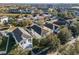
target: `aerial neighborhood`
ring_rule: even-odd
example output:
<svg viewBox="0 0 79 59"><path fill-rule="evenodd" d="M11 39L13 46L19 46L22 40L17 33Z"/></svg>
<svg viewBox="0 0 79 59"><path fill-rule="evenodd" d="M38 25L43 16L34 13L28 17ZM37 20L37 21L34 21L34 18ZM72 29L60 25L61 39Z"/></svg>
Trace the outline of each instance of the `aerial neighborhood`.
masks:
<svg viewBox="0 0 79 59"><path fill-rule="evenodd" d="M21 3L17 4L2 4L4 3L0 4L0 55L72 55L79 54L79 8L76 7L79 7L79 4L19 4Z"/></svg>

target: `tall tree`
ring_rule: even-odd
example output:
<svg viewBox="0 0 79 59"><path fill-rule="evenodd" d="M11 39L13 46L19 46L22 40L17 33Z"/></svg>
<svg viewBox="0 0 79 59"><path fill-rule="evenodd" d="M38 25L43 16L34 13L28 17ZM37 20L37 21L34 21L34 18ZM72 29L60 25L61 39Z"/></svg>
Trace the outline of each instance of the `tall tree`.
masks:
<svg viewBox="0 0 79 59"><path fill-rule="evenodd" d="M46 38L45 38L40 41L40 45L42 46L46 46L51 48L51 50L55 51L59 48L60 44L60 40L56 37L58 36L54 34L49 34L51 35L46 36Z"/></svg>
<svg viewBox="0 0 79 59"><path fill-rule="evenodd" d="M60 38L61 44L64 44L69 41L69 37L70 39L72 35L71 36L71 32L72 31L68 30L69 29L65 27L61 29L60 28L60 33L58 35L59 40Z"/></svg>

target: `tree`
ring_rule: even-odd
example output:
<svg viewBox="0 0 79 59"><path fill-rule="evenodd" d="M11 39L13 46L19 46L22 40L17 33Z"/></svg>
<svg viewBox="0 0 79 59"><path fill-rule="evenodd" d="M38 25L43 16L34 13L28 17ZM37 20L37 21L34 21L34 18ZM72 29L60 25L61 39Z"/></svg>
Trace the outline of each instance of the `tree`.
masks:
<svg viewBox="0 0 79 59"><path fill-rule="evenodd" d="M65 18L74 18L75 16L73 12L71 11L63 11L65 12L60 12L56 15L58 15L58 17Z"/></svg>
<svg viewBox="0 0 79 59"><path fill-rule="evenodd" d="M49 8L48 11L48 13L52 13L53 9L51 8Z"/></svg>
<svg viewBox="0 0 79 59"><path fill-rule="evenodd" d="M2 36L2 38L0 40L1 41L0 44L0 50L4 51L6 49L6 45L7 43L8 37Z"/></svg>
<svg viewBox="0 0 79 59"><path fill-rule="evenodd" d="M76 30L79 36L79 22L76 22L74 25L76 26Z"/></svg>
<svg viewBox="0 0 79 59"><path fill-rule="evenodd" d="M33 46L39 46L39 39L33 38Z"/></svg>
<svg viewBox="0 0 79 59"><path fill-rule="evenodd" d="M65 14L61 12L60 14L60 12L56 15L61 18L65 18Z"/></svg>
<svg viewBox="0 0 79 59"><path fill-rule="evenodd" d="M39 14L43 14L44 13L43 10L40 9L38 12Z"/></svg>
<svg viewBox="0 0 79 59"><path fill-rule="evenodd" d="M57 16L58 15L58 11L55 9L53 9L52 14L52 15Z"/></svg>
<svg viewBox="0 0 79 59"><path fill-rule="evenodd" d="M28 55L30 51L31 50L23 49L18 45L14 45L12 50L7 54L12 55Z"/></svg>
<svg viewBox="0 0 79 59"><path fill-rule="evenodd" d="M24 20L17 22L18 21L14 21L13 20L12 25L21 27L30 26L32 25L33 21L31 20Z"/></svg>
<svg viewBox="0 0 79 59"><path fill-rule="evenodd" d="M2 43L2 37L0 35L0 47Z"/></svg>
<svg viewBox="0 0 79 59"><path fill-rule="evenodd" d="M67 16L68 14L68 18L74 18L75 16L73 12L72 11L68 11Z"/></svg>
<svg viewBox="0 0 79 59"><path fill-rule="evenodd" d="M63 55L75 55L79 54L79 41L77 41L71 44L68 44L60 47L62 48L59 49L59 53Z"/></svg>
<svg viewBox="0 0 79 59"><path fill-rule="evenodd" d="M52 34L48 35L46 38L51 41L50 42L51 49L52 49L56 51L56 49L58 49L60 45L60 41L57 36L58 35Z"/></svg>
<svg viewBox="0 0 79 59"><path fill-rule="evenodd" d="M49 8L48 11L48 13L56 16L58 13L59 12L55 9Z"/></svg>
<svg viewBox="0 0 79 59"><path fill-rule="evenodd" d="M66 11L64 11L64 16L67 17L68 17L68 12Z"/></svg>
<svg viewBox="0 0 79 59"><path fill-rule="evenodd" d="M60 29L60 33L58 35L59 40L60 38L61 44L64 44L69 41L69 37L70 39L72 35L71 36L71 32L72 31L68 30L69 29L65 27Z"/></svg>
<svg viewBox="0 0 79 59"><path fill-rule="evenodd" d="M23 26L31 26L33 22L33 21L29 19L27 20L23 20L22 22Z"/></svg>
<svg viewBox="0 0 79 59"><path fill-rule="evenodd" d="M71 30L73 37L77 37L79 34L79 22L74 22L73 25L70 25L69 28Z"/></svg>
<svg viewBox="0 0 79 59"><path fill-rule="evenodd" d="M45 22L44 19L40 19L42 20L38 20L38 24L41 26L43 26Z"/></svg>
<svg viewBox="0 0 79 59"><path fill-rule="evenodd" d="M46 36L46 38L42 39L40 42L40 44L41 46L50 47L51 52L52 50L55 51L59 48L60 44L60 40L56 37L58 36L54 34L49 34L51 35Z"/></svg>
<svg viewBox="0 0 79 59"><path fill-rule="evenodd" d="M74 55L75 53L75 49L74 45L70 45L68 44L64 46L61 46L60 50L59 48L59 53L62 55Z"/></svg>

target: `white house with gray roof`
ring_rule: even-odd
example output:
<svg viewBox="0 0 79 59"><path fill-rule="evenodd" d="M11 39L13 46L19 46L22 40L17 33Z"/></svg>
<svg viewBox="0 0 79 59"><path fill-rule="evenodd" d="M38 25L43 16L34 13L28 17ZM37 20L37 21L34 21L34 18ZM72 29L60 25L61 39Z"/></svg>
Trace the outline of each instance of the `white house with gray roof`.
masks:
<svg viewBox="0 0 79 59"><path fill-rule="evenodd" d="M22 28L19 27L17 28L14 30L13 30L12 34L17 44L20 44L18 45L24 49L28 48L26 49L32 49L32 38L30 34Z"/></svg>
<svg viewBox="0 0 79 59"><path fill-rule="evenodd" d="M51 29L50 29L45 26L42 27L36 24L34 24L30 27L28 27L26 28L29 33L34 37L39 39L46 36L47 35L51 33Z"/></svg>

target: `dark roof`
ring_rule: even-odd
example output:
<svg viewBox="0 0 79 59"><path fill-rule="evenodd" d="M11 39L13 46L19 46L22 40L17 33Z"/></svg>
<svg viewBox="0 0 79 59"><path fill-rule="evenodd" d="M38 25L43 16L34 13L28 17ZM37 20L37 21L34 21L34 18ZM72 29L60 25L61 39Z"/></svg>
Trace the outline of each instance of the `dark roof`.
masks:
<svg viewBox="0 0 79 59"><path fill-rule="evenodd" d="M53 23L55 24L60 25L64 25L67 24L67 21L64 19L60 19L57 21Z"/></svg>
<svg viewBox="0 0 79 59"><path fill-rule="evenodd" d="M36 25L33 25L31 28L40 35L41 35L41 31L42 31L40 27Z"/></svg>
<svg viewBox="0 0 79 59"><path fill-rule="evenodd" d="M55 29L59 28L57 27L59 26L55 26Z"/></svg>
<svg viewBox="0 0 79 59"><path fill-rule="evenodd" d="M24 9L20 11L20 9L9 9L8 12L11 13L25 13L23 14L27 13L30 14L31 12L31 10L26 10Z"/></svg>
<svg viewBox="0 0 79 59"><path fill-rule="evenodd" d="M15 34L13 35L15 39L19 42L23 40L25 40L22 38L26 38L26 39L31 38L31 35L26 31L22 28L19 27L17 28L11 33Z"/></svg>
<svg viewBox="0 0 79 59"><path fill-rule="evenodd" d="M29 30L33 29L31 27L27 27L28 31Z"/></svg>
<svg viewBox="0 0 79 59"><path fill-rule="evenodd" d="M46 23L45 26L51 29L53 29L53 25L49 23Z"/></svg>
<svg viewBox="0 0 79 59"><path fill-rule="evenodd" d="M22 32L17 28L13 31L13 33L18 42L20 42L22 39L21 34L22 36Z"/></svg>
<svg viewBox="0 0 79 59"><path fill-rule="evenodd" d="M58 26L55 26L55 29L52 31L56 34L57 34L59 30Z"/></svg>

